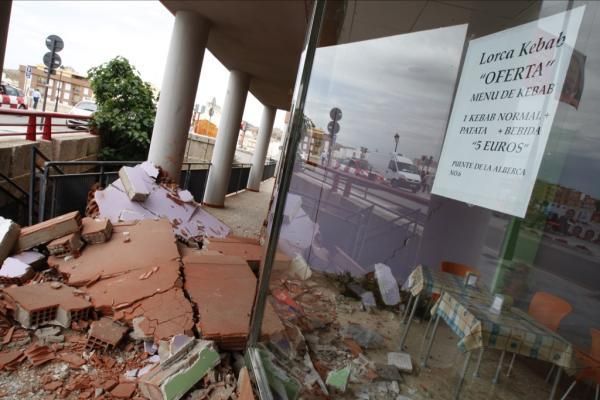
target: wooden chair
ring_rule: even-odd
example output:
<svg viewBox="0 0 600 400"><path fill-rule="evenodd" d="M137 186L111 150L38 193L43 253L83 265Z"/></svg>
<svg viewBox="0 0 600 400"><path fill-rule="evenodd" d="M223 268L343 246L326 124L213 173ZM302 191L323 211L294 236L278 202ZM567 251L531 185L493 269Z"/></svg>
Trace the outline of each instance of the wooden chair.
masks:
<svg viewBox="0 0 600 400"><path fill-rule="evenodd" d="M565 400L578 381L591 381L595 382L595 400L598 400L600 396L600 330L592 328L590 331L592 340L591 348L589 353L580 351L576 351L576 356L578 360L578 367L580 368L573 382L562 397L561 400Z"/></svg>

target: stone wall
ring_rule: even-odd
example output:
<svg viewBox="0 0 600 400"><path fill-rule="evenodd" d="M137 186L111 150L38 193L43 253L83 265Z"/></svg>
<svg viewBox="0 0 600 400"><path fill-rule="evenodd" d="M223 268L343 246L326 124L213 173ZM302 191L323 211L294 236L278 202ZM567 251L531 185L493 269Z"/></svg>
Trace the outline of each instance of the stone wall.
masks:
<svg viewBox="0 0 600 400"><path fill-rule="evenodd" d="M7 176L22 188L28 191L33 147L37 147L42 153L52 160L57 161L91 161L96 160L100 147L100 137L86 133L78 133L74 134L55 135L51 141L45 141L41 140L34 142L24 140L0 141L0 172ZM62 169L67 173L83 172L90 167L83 166ZM16 195L20 195L17 190L0 178L0 185ZM0 206L5 204L9 200L7 196L0 190ZM42 166L43 162L37 164Z"/></svg>

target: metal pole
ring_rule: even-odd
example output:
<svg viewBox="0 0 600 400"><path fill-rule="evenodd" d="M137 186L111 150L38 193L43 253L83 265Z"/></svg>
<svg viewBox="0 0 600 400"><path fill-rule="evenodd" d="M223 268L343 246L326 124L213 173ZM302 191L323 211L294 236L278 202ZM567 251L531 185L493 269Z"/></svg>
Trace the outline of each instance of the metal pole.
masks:
<svg viewBox="0 0 600 400"><path fill-rule="evenodd" d="M506 351L503 350L501 353L499 361L497 367L495 375L492 381L493 384L497 384L499 381L500 372L502 367L503 362Z"/></svg>
<svg viewBox="0 0 600 400"><path fill-rule="evenodd" d="M57 107L59 98L62 91L62 87L63 83L62 80L62 76L63 70L61 69L59 77L59 80L57 84L57 92L55 98L54 112L57 112Z"/></svg>
<svg viewBox="0 0 600 400"><path fill-rule="evenodd" d="M462 370L460 374L459 381L457 385L454 399L460 399L460 393L468 368L471 356L471 352L470 351L465 354L465 359Z"/></svg>
<svg viewBox="0 0 600 400"><path fill-rule="evenodd" d="M415 300L408 320L405 326L405 331L404 329L403 335L400 342L399 351L403 351L404 346L410 327L411 324L414 317L415 312L418 306L418 303L420 298L420 294L415 297Z"/></svg>
<svg viewBox="0 0 600 400"><path fill-rule="evenodd" d="M549 400L553 400L559 383L561 377L562 369L562 368L557 366L557 371L556 375L549 398Z"/></svg>
<svg viewBox="0 0 600 400"><path fill-rule="evenodd" d="M430 354L431 348L433 344L439 323L440 317L439 313L436 317L435 324L434 322L433 330L426 349L426 352L423 359L421 363L421 367L423 368L427 366L428 359Z"/></svg>
<svg viewBox="0 0 600 400"><path fill-rule="evenodd" d="M49 168L45 164L40 185L40 192L39 197L40 195L38 214L38 223L44 221L45 213L46 191L47 187L47 183Z"/></svg>
<svg viewBox="0 0 600 400"><path fill-rule="evenodd" d="M46 104L47 100L49 83L52 70L53 70L54 58L55 54L56 42L57 41L53 40L52 51L51 53L50 66L48 66L48 70L46 80L46 86L44 96L42 112L46 110Z"/></svg>
<svg viewBox="0 0 600 400"><path fill-rule="evenodd" d="M479 370L480 372L480 367L482 360L484 351L484 347L481 347L480 350L476 366L475 370L473 373L473 377L480 377Z"/></svg>
<svg viewBox="0 0 600 400"><path fill-rule="evenodd" d="M33 219L34 199L33 199L35 187L36 171L36 150L35 146L32 146L31 158L30 169L30 180L28 202L28 224L31 225L33 224Z"/></svg>

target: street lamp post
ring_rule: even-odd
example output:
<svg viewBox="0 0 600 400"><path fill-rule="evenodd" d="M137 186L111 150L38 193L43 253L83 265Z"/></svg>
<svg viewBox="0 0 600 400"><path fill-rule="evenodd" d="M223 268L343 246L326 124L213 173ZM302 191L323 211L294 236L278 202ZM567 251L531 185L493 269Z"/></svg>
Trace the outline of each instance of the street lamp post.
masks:
<svg viewBox="0 0 600 400"><path fill-rule="evenodd" d="M394 153L397 153L397 149L400 137L400 136L397 132L394 136L395 145L395 149Z"/></svg>

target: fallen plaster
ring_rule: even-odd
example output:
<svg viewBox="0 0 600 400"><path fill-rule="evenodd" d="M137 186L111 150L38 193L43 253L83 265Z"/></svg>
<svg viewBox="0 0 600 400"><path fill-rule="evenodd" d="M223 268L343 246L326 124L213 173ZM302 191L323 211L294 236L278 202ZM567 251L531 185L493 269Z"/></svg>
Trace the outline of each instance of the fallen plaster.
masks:
<svg viewBox="0 0 600 400"><path fill-rule="evenodd" d="M10 219L6 219L0 216L0 263L2 263L12 252L18 240L21 227Z"/></svg>
<svg viewBox="0 0 600 400"><path fill-rule="evenodd" d="M149 190L149 196L142 202L131 202L120 179L114 182L104 190L99 190L94 193L94 197L99 209L99 216L107 218L114 224L120 221L165 218L171 222L175 234L185 240L198 240L205 236L210 237L226 237L230 232L229 227L207 212L198 204L194 202L186 202L189 198L188 194L183 194L184 200L179 197L177 188L172 189L165 185L156 183L155 179L147 174L148 165L138 165L133 168Z"/></svg>
<svg viewBox="0 0 600 400"><path fill-rule="evenodd" d="M28 280L32 278L35 273L34 269L28 264L25 263L16 258L12 257L9 257L5 259L0 268L0 283L6 285L19 284L23 284Z"/></svg>

